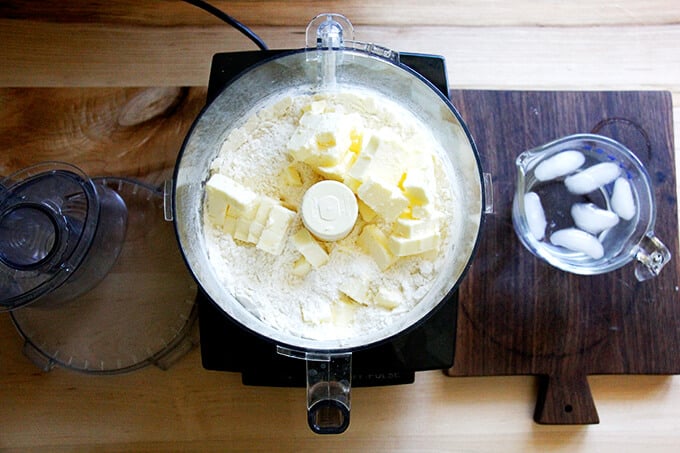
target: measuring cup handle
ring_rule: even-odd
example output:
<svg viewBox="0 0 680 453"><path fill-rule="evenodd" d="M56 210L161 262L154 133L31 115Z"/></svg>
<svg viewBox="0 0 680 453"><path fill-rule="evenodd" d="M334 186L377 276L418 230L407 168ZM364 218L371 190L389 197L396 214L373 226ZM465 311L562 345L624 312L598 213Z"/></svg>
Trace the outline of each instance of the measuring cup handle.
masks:
<svg viewBox="0 0 680 453"><path fill-rule="evenodd" d="M640 282L658 276L665 264L669 262L671 258L671 254L667 247L655 236L653 232L649 232L640 242L636 256L635 276Z"/></svg>

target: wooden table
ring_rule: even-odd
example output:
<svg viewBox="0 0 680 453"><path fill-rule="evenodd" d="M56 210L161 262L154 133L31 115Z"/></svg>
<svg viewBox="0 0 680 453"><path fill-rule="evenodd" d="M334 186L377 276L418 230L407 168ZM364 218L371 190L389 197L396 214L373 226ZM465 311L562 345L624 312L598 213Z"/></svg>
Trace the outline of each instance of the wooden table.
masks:
<svg viewBox="0 0 680 453"><path fill-rule="evenodd" d="M6 313L0 316L0 450L225 450L508 451L676 451L680 441L680 376L595 376L588 378L600 417L599 426L541 426L532 421L537 386L535 377L450 378L438 371L417 373L415 385L353 389L351 429L339 437L313 435L306 427L303 389L244 387L236 375L203 370L199 351L195 349L166 372L152 366L126 375L90 376L59 369L42 373L21 354L22 342ZM126 175L157 185L169 176L188 120L170 124L162 119L178 113L172 99L181 99L181 118L189 118L201 108L212 53L255 48L245 38L205 13L179 1L138 2L123 0L92 3L69 1L48 4L13 1L0 4L0 62L0 135L0 176L41 160L59 159L78 164L91 175ZM680 130L680 4L674 0L537 2L522 0L496 2L423 0L419 2L364 1L328 2L262 1L214 2L251 27L273 48L301 47L305 25L313 15L335 9L352 19L358 39L380 43L395 49L440 54L446 58L451 86L459 89L626 90L655 89L673 92L676 136ZM111 149L113 135L126 149ZM59 118L80 116L81 122L67 123ZM151 90L123 87L157 87Z"/></svg>

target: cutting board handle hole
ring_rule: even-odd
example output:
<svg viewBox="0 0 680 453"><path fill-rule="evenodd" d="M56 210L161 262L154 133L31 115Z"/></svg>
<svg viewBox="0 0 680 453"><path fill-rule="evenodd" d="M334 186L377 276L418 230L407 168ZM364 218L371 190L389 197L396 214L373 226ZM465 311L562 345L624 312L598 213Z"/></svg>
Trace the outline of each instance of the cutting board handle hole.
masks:
<svg viewBox="0 0 680 453"><path fill-rule="evenodd" d="M570 404L568 404L564 406L564 412L567 413L571 413L573 410L573 406Z"/></svg>

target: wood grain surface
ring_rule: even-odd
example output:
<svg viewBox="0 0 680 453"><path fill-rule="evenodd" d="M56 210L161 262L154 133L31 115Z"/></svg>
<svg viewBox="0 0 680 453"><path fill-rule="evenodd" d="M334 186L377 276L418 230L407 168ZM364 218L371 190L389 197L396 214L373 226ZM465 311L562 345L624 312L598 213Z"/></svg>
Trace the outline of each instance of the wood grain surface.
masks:
<svg viewBox="0 0 680 453"><path fill-rule="evenodd" d="M657 279L637 282L631 265L598 276L579 276L562 272L537 259L521 245L512 226L512 204L516 186L515 158L522 152L564 136L576 133L598 133L614 138L633 150L652 177L657 208L656 233L677 256L678 248L677 205L670 94L666 92L519 92L462 90L453 92L452 99L465 119L478 146L485 171L492 173L494 189L494 213L486 217L478 252L461 290L456 359L448 374L455 376L529 374L542 375L535 418L539 423L597 423L599 419L586 380L588 374L680 374L680 310L678 286L680 275L676 260L672 260Z"/></svg>
<svg viewBox="0 0 680 453"><path fill-rule="evenodd" d="M352 426L340 437L317 437L308 430L304 416L304 392L300 389L243 387L239 375L207 371L201 368L200 351L194 350L167 372L151 367L127 375L95 377L58 369L43 374L21 354L22 343L7 314L0 315L0 451L245 451L524 451L676 451L680 441L680 378L662 376L589 376L586 380L596 404L601 424L586 426L543 426L532 421L540 382L531 376L449 377L438 371L417 373L414 385L356 389L352 395ZM190 122L202 106L213 53L255 49L253 44L208 14L176 0L139 2L129 0L38 2L8 0L0 3L0 175L44 159L60 159L76 163L89 173L133 176L158 185L171 173L174 158ZM674 0L530 1L329 1L219 1L214 2L260 33L271 48L303 47L305 24L317 13L333 10L344 13L354 22L357 39L376 42L398 50L441 54L446 58L450 85L456 89L505 90L658 90L672 92L675 136L680 132L680 3Z"/></svg>

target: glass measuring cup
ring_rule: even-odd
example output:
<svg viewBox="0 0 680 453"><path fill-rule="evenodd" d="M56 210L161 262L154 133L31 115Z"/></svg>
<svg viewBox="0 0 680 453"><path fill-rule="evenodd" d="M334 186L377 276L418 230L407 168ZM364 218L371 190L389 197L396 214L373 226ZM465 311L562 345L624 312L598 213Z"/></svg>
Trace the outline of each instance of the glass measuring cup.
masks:
<svg viewBox="0 0 680 453"><path fill-rule="evenodd" d="M558 269L581 275L595 275L615 270L635 260L635 277L641 281L657 276L671 257L669 250L654 234L656 207L650 177L639 159L624 145L607 137L591 134L576 134L562 138L522 153L516 158L517 182L512 215L514 227L518 238L529 251Z"/></svg>

